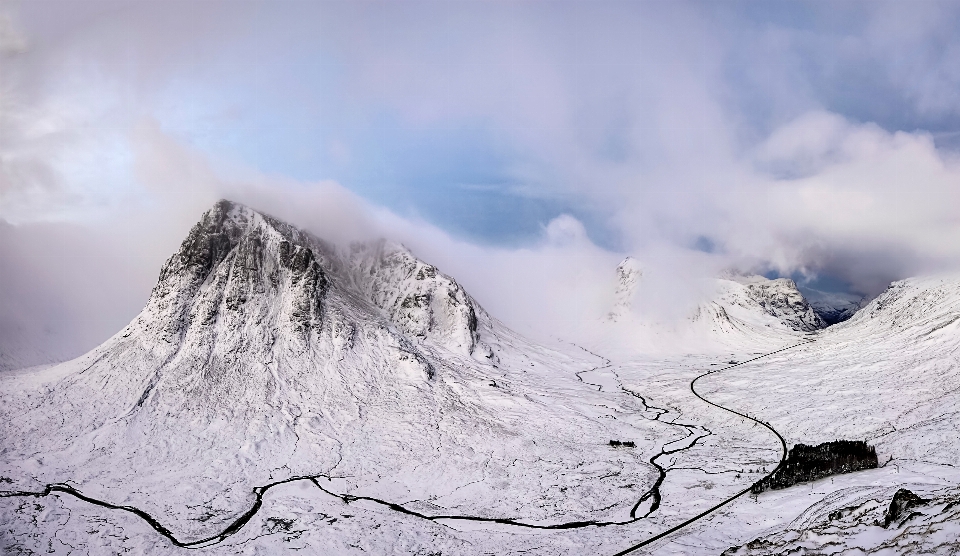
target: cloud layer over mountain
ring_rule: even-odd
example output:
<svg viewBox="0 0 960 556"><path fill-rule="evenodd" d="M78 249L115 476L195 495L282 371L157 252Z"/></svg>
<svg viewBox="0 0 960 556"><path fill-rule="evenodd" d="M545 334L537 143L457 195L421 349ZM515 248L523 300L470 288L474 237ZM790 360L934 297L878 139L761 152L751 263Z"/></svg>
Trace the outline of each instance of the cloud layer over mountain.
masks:
<svg viewBox="0 0 960 556"><path fill-rule="evenodd" d="M618 3L240 3L6 2L0 10L0 215L3 219L0 318L4 326L37 331L57 322L63 337L104 339L140 308L163 261L195 219L219 197L234 198L340 241L391 234L459 280L496 316L546 332L604 313L616 263L629 253L651 270L642 303L648 311L673 312L704 292L703 279L724 268L828 278L858 293L874 295L894 279L957 265L960 256L960 43L956 3ZM94 325L86 316L94 305L114 316Z"/></svg>

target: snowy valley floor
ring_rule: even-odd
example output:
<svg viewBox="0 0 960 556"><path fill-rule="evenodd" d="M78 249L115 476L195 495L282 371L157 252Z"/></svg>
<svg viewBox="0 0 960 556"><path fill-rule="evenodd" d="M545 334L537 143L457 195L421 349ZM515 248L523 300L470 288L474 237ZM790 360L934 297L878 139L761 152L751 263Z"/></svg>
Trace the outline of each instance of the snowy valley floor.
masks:
<svg viewBox="0 0 960 556"><path fill-rule="evenodd" d="M318 554L349 553L499 554L508 553L614 553L639 543L743 490L776 465L781 453L779 443L767 430L698 401L689 390L689 380L711 369L711 361L743 360L757 355L743 352L722 358L701 356L621 364L599 361L596 368L563 376L548 368L528 381L551 385L538 392L546 404L562 400L575 413L613 424L614 438L597 438L593 441L616 463L604 474L618 481L628 504L620 503L594 519L602 525L577 526L567 529L536 529L509 524L453 519L427 520L373 501L333 496L345 493L385 500L422 515L461 515L456 512L427 511L412 501L371 484L358 491L345 480L301 480L273 487L263 497L263 505L243 528L220 543L197 550L217 554L272 552L281 549L296 549ZM182 551L134 514L95 506L63 492L44 497L14 497L3 499L4 541L7 548L47 552L119 552L127 548L161 553ZM574 481L557 477L549 488L566 490L590 479L581 456L561 453L551 465L558 475L574 475ZM524 501L511 499L529 494L493 476L478 485L451 485L450 490L470 488L491 492L506 507L521 507ZM549 519L525 519L524 515L507 511L497 517L545 527L572 523L561 513ZM660 475L648 461L663 452L655 461L666 471L657 502L648 492ZM563 423L536 423L543 436ZM608 440L634 441L636 447L611 447ZM455 466L438 458L436 465ZM186 541L174 528L171 534ZM551 503L544 495L542 506Z"/></svg>
<svg viewBox="0 0 960 556"><path fill-rule="evenodd" d="M630 547L734 495L774 468L780 456L779 440L762 427L701 402L690 393L689 382L701 373L757 357L758 351L723 355L694 355L621 363L600 361L595 369L562 378L549 368L529 382L552 385L541 392L552 401L562 400L581 414L624 424L620 439L636 441L636 449L604 447L620 460L614 474L630 464L646 473L646 488L656 476L647 461L662 451L679 450L656 461L667 470L660 507L647 518L624 525L551 530L458 520L427 520L366 500L345 501L306 481L289 482L265 493L262 506L243 528L218 544L195 550L207 554L266 554L290 551L312 554L613 554ZM834 511L873 501L875 506L888 504L894 490L905 486L924 497L960 497L956 425L942 409L960 406L936 393L960 388L955 361L927 360L917 349L912 360L903 353L861 349L851 354L849 339L833 330L815 341L704 377L697 386L708 399L770 422L789 442L813 443L840 438L866 439L877 445L884 468L834 477L756 496L748 495L636 553L665 554L715 554L764 536L779 542L748 553L770 554L791 548L788 531L814 531ZM16 497L1 500L2 542L7 553L107 554L128 552L162 554L182 552L140 518L125 512L98 507L63 493L40 498ZM838 553L861 553L852 546L880 545L898 533L868 523L822 531L808 545L815 549L832 543ZM530 494L492 476L473 488L487 491L509 507L512 498ZM941 554L956 553L949 530L960 532L955 520L940 524L940 535L924 532L918 536L940 545ZM372 483L353 495L379 498L417 510L416 501L379 492ZM557 454L559 473L577 473L577 454ZM328 492L343 494L352 487L343 481L319 481ZM667 424L650 439L637 434L652 421ZM603 521L630 521L630 507L623 506ZM621 487L632 491L637 501L645 490L624 480ZM536 423L544 435L563 423ZM30 376L6 377L4 392L11 392L10 383ZM525 522L523 515L506 512L498 516ZM886 549L887 553L908 553L908 547ZM637 511L640 516L651 508L648 500ZM868 366L872 373L844 373ZM936 553L936 546L928 546L918 553ZM900 377L893 390L881 387ZM539 524L563 523L561 516Z"/></svg>

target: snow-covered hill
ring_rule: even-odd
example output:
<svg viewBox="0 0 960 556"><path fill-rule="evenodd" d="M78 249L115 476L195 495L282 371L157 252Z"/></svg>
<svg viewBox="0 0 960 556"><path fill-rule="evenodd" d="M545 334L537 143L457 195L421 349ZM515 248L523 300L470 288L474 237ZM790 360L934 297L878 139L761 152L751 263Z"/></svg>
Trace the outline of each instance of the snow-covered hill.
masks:
<svg viewBox="0 0 960 556"><path fill-rule="evenodd" d="M755 276L736 277L729 280L745 286L749 298L761 308L762 312L776 318L782 323L794 330L806 332L810 332L823 328L827 325L817 314L799 290L793 280L786 278L771 279ZM733 294L723 300L731 303L744 306L741 296Z"/></svg>
<svg viewBox="0 0 960 556"><path fill-rule="evenodd" d="M707 299L701 300L689 313L671 314L666 317L655 312L646 312L636 305L643 282L642 264L630 256L617 267L613 307L597 328L584 334L589 344L606 353L628 356L637 354L718 353L741 349L758 349L790 342L826 326L792 280L728 274L714 280Z"/></svg>
<svg viewBox="0 0 960 556"><path fill-rule="evenodd" d="M951 504L960 491L958 426L960 396L960 275L899 281L847 321L827 329L791 281L739 276L717 280L714 297L669 331L641 321L631 307L644 276L635 260L620 265L615 313L604 321L608 345L534 344L497 322L455 280L390 241L339 247L242 205L222 201L207 212L164 267L144 311L114 337L81 358L47 368L28 369L0 376L0 550L10 553L101 554L181 554L158 526L183 543L205 539L210 555L302 552L308 554L614 554L670 528L746 489L779 462L781 445L771 431L696 396L769 422L790 444L842 439L866 440L877 447L882 467L743 498L642 550L656 554L821 553L856 549L950 553L960 533ZM882 527L875 525L901 487L928 501ZM598 350L626 341L677 341L667 350L630 353ZM62 492L43 496L44 486L57 483L127 510L99 506Z"/></svg>
<svg viewBox="0 0 960 556"><path fill-rule="evenodd" d="M800 442L812 444L838 439L865 440L876 447L883 468L823 480L759 497L757 511L780 512L784 521L747 534L731 554L799 554L826 553L955 554L960 533L948 503L960 494L960 477L955 466L960 452L960 277L948 274L898 281L848 320L827 329L803 349L765 358L763 365L738 367L704 383L708 399L761 416L785 436L789 445ZM931 503L915 508L917 516L884 528L873 524L888 509L895 491L905 487Z"/></svg>
<svg viewBox="0 0 960 556"><path fill-rule="evenodd" d="M397 245L384 242L340 248L246 207L222 200L204 215L165 266L144 310L113 338L78 359L37 372L11 374L3 378L0 475L9 491L42 491L46 484L68 482L86 495L146 511L183 541L195 540L224 529L256 503L254 487L299 476L325 477L341 495L367 495L406 504L413 512L517 519L532 523L631 520L631 508L656 479L656 469L639 456L655 450L671 426L643 417L643 403L628 395L611 401L576 374L603 365L603 360L572 345L543 346L530 343L490 318L454 280ZM27 525L4 537L18 547L37 535ZM611 450L611 439L631 439L637 450ZM18 506L4 514L11 520L32 509ZM162 548L166 540L148 537Z"/></svg>

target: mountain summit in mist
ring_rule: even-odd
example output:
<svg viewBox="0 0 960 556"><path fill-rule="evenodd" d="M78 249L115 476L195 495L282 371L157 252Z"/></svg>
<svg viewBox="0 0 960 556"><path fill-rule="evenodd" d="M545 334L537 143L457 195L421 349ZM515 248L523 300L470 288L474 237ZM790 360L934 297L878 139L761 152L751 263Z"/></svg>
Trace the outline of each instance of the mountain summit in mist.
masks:
<svg viewBox="0 0 960 556"><path fill-rule="evenodd" d="M950 440L960 383L957 368L959 277L934 277L897 282L850 319L829 329L791 280L732 276L716 279L714 295L672 325L646 319L635 307L645 279L639 263L629 258L617 268L613 310L594 324L603 336L582 345L566 340L532 342L491 317L453 278L389 240L338 246L241 204L222 200L206 211L164 266L144 309L121 331L82 357L53 366L0 374L0 521L0 546L9 553L41 552L68 534L67 554L176 553L188 546L223 555L303 551L310 554L411 553L583 554L621 551L666 536L656 550L684 554L694 540L714 552L755 553L751 537L792 549L791 527L814 528L834 546L857 546L870 523L887 523L871 540L910 545L929 539L906 523L949 528L960 480L953 465L958 444ZM756 503L737 498L776 469L788 446L836 441L868 442L880 460L899 463L760 494ZM902 487L927 504L919 517L883 516ZM694 519L687 530L677 525L696 515L711 515L716 527ZM944 537L930 551L945 554L958 547ZM614 349L660 342L660 351Z"/></svg>

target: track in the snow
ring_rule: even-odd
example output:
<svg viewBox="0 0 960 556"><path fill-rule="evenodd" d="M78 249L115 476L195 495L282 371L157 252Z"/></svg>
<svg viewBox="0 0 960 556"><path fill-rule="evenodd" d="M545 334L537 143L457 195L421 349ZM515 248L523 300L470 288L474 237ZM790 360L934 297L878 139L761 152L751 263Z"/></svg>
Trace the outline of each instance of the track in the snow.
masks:
<svg viewBox="0 0 960 556"><path fill-rule="evenodd" d="M645 493L631 511L631 518L623 521L579 521L545 525L527 523L509 518L490 518L456 515L426 515L406 508L401 505L371 497L336 494L323 487L318 479L331 479L325 475L297 476L254 488L255 501L253 506L218 534L194 541L180 541L154 517L136 507L114 504L88 496L67 484L60 483L47 485L42 491L14 491L0 492L0 497L44 497L56 493L66 494L95 505L136 515L176 546L183 548L200 548L218 544L241 530L256 514L262 505L263 495L274 486L299 481L310 481L324 492L348 503L359 500L371 502L387 507L397 512L432 521L458 520L494 523L533 529L556 530L596 527L629 525L645 518L659 507L659 488L666 476L666 471L654 461L661 456L668 455L693 446L702 436L696 437L685 447L667 451L663 449L649 461L661 472L656 485ZM782 457L776 468L766 476L770 476L782 466L787 454L787 447L784 438L770 425L753 417L710 401L695 391L695 383L703 377L746 364L811 342L809 340L719 369L711 370L696 377L689 383L692 393L706 403L761 425L774 434L782 444ZM686 521L619 552L614 556L622 556L648 545L690 525L749 492L753 484L744 490ZM654 498L651 508L644 516L636 517L637 507L650 497ZM646 400L636 393L620 387L626 392L642 400L646 408L662 412L667 410L646 405ZM696 426L676 424L689 429ZM658 419L664 413L658 413L654 419Z"/></svg>

